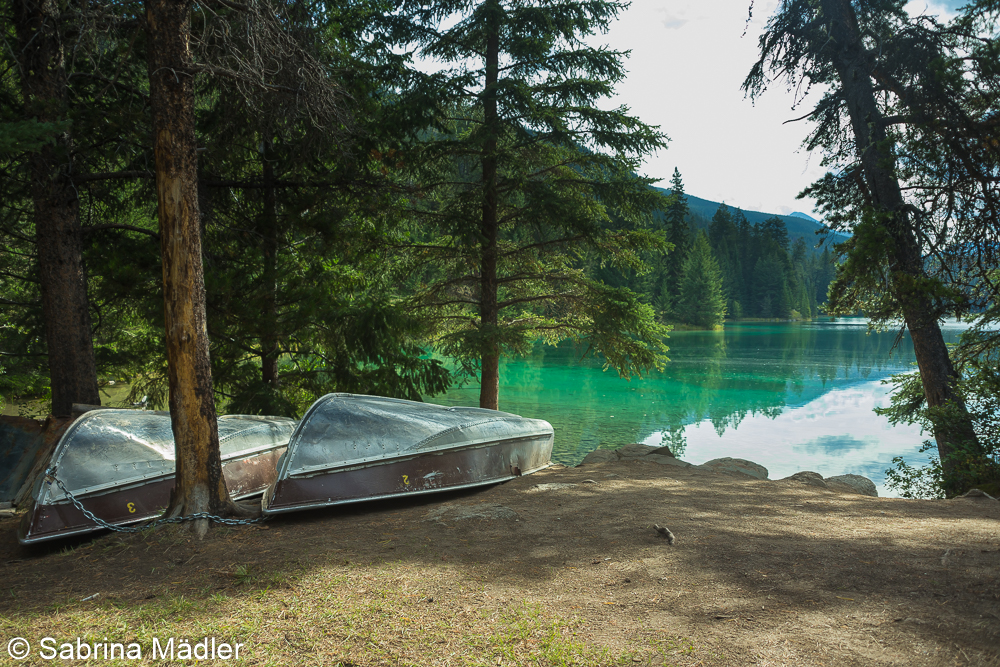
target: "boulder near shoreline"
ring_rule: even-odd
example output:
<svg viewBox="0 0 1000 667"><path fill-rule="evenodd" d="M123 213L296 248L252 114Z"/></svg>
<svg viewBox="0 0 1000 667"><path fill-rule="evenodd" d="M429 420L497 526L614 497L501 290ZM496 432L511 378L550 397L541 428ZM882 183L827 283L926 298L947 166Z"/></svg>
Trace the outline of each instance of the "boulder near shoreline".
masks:
<svg viewBox="0 0 1000 667"><path fill-rule="evenodd" d="M579 465L624 461L641 461L681 467L692 467L692 464L675 457L669 448L665 446L658 447L635 443L614 450L600 449L590 452ZM849 474L834 476L825 479L818 473L810 471L801 471L779 481L794 481L835 491L859 493L878 498L876 486L870 479L859 475ZM764 466L744 459L725 457L708 461L695 467L713 472L740 475L756 479L769 480L769 472Z"/></svg>

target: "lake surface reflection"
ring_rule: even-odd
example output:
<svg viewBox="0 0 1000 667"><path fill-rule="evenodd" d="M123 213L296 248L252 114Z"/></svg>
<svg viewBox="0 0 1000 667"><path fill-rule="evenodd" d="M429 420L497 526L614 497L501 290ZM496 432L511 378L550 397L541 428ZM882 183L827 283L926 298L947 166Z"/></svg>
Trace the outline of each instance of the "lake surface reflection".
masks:
<svg viewBox="0 0 1000 667"><path fill-rule="evenodd" d="M570 347L538 346L529 357L506 360L501 367L500 409L547 420L556 428L554 460L573 466L595 448L616 448L628 443L667 444L684 460L697 463L724 456L750 459L768 468L772 480L810 469L826 476L853 472L871 478L885 496L884 473L894 456L903 455L911 464L926 462L918 450L925 436L915 427L892 427L871 408L888 404L890 387L880 382L894 373L913 371L914 355L908 333L892 351L897 332L869 333L863 318L803 323L740 323L727 326L724 332L674 332L669 340L671 361L665 371L629 381L621 380L614 371L602 371L599 360L580 358L580 351ZM478 386L469 384L428 400L447 405L478 405ZM944 326L946 342L955 342L965 325L951 324Z"/></svg>

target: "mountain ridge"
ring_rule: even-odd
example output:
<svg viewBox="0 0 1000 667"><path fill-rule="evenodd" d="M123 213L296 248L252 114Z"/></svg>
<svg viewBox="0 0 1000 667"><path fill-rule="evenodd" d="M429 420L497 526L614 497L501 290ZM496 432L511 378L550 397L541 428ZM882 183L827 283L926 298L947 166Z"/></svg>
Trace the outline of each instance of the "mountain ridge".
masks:
<svg viewBox="0 0 1000 667"><path fill-rule="evenodd" d="M803 238L809 247L817 247L821 242L823 248L832 248L833 244L842 242L848 238L845 234L832 231L821 222L803 213L796 213L789 215L744 210L743 214L751 225L757 225L773 217L777 217L783 221L788 229L789 237L792 241L798 238ZM690 212L709 221L722 203L704 199L685 193ZM660 192L667 195L671 194L671 190L663 188L655 188ZM703 225L696 224L696 228L703 229L707 227L707 222ZM729 209L734 212L738 208L726 204ZM825 238L818 233L826 230Z"/></svg>

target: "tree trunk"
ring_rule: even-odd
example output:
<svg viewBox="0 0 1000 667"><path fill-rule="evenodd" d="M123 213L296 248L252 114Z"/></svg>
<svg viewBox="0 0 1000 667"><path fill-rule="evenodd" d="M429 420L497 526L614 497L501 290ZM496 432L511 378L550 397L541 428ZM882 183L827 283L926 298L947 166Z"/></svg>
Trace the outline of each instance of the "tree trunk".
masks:
<svg viewBox="0 0 1000 667"><path fill-rule="evenodd" d="M271 159L270 141L264 140L262 154L264 186L263 237L263 279L264 301L261 315L262 331L261 335L262 379L270 390L272 398L279 386L278 361L280 346L278 338L277 285L278 230L273 163ZM274 415L274 408L269 409Z"/></svg>
<svg viewBox="0 0 1000 667"><path fill-rule="evenodd" d="M150 101L153 117L155 166L163 273L166 341L169 371L169 404L176 455L176 483L166 515L174 516L202 512L217 514L234 512L222 472L218 431L209 358L197 183L197 164L194 113L194 79L188 42L191 0L145 0L149 39L149 63ZM202 537L207 529L207 520L198 520L194 531Z"/></svg>
<svg viewBox="0 0 1000 667"><path fill-rule="evenodd" d="M42 302L52 396L52 414L59 417L70 416L73 402L100 405L85 273L82 258L82 236L80 226L78 197L72 182L72 147L68 131L30 157L29 164ZM26 116L44 123L60 120L67 110L67 75L59 27L60 17L58 4L52 0L17 0L13 6L20 55L19 59Z"/></svg>
<svg viewBox="0 0 1000 667"><path fill-rule="evenodd" d="M822 0L823 14L829 18L834 52L833 62L842 85L865 177L877 212L884 215L892 243L888 250L892 290L900 302L906 324L912 339L927 405L932 408L951 404L959 410L961 419L934 424L934 433L944 474L946 491L949 496L963 490L955 457L958 447L963 444L978 448L978 441L964 402L955 390L958 377L951 361L939 326L937 309L922 285L926 278L921 249L914 232L896 174L896 161L885 131L882 115L877 105L870 75L873 64L861 41L861 33L850 0Z"/></svg>
<svg viewBox="0 0 1000 667"><path fill-rule="evenodd" d="M497 95L497 85L499 73L499 34L502 9L498 2L491 2L488 10L484 97L484 126L485 136L482 161L483 201L481 236L480 332L483 336L482 342L480 407L498 410L500 346L496 341L498 334L498 286L497 279L499 227L498 222L499 197L497 180L498 162L497 153L499 126Z"/></svg>

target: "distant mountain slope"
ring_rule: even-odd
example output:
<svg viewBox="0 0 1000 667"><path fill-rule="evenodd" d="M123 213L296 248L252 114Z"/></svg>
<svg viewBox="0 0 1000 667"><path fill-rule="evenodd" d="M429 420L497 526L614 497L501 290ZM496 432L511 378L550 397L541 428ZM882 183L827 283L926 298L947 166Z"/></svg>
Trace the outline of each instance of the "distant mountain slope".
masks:
<svg viewBox="0 0 1000 667"><path fill-rule="evenodd" d="M751 224L756 225L770 218L777 216L785 223L792 241L800 237L804 238L808 245L812 247L819 243L822 237L815 232L825 228L822 223L804 214L782 215L753 211L743 210L745 217ZM719 207L720 203L685 194L690 211L709 222ZM847 239L846 235L831 232L827 236L824 246L829 246ZM665 194L670 194L670 189L656 188ZM736 207L728 206L735 211Z"/></svg>

